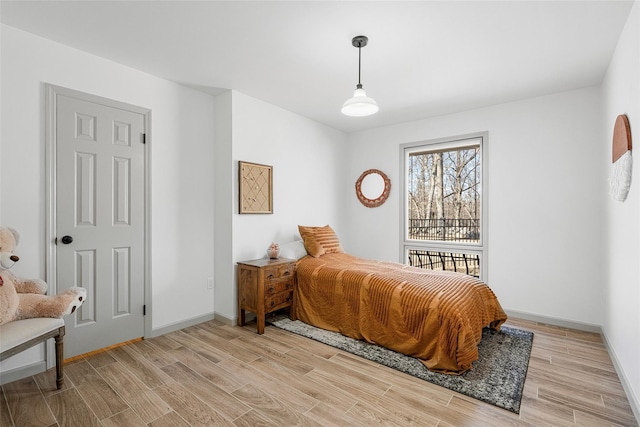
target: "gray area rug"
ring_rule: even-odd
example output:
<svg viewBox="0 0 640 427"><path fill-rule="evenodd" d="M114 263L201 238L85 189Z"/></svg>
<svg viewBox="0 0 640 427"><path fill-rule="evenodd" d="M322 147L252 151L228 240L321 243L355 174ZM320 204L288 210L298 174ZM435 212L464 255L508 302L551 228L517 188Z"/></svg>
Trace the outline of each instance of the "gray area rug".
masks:
<svg viewBox="0 0 640 427"><path fill-rule="evenodd" d="M339 333L316 328L300 321L291 321L288 317L281 315L272 315L265 320L277 327L318 341L422 379L435 384L515 413L519 413L525 378L527 373L533 338L533 333L503 326L499 332L487 328L483 329L483 336L479 346L479 359L473 363L472 369L458 376L438 373L428 370L419 360L376 345L344 336Z"/></svg>

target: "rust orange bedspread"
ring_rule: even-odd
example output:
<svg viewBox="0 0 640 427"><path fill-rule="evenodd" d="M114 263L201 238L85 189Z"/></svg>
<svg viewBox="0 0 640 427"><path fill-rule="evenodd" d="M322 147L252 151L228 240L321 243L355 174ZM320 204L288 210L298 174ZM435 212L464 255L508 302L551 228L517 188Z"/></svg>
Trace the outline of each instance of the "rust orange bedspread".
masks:
<svg viewBox="0 0 640 427"><path fill-rule="evenodd" d="M454 374L459 374L469 369L478 357L478 344L482 336L482 328L486 326L498 329L507 318L494 293L485 283L473 277L453 272L427 270L390 262L374 261L341 253L324 255L318 258L304 257L298 262L297 279L292 317L323 329L339 332L349 337L365 340L420 359L431 370Z"/></svg>

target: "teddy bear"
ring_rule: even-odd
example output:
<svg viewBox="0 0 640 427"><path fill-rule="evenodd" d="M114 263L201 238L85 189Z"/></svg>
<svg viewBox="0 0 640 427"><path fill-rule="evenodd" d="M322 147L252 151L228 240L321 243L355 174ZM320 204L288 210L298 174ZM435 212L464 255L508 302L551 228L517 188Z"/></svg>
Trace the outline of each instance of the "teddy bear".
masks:
<svg viewBox="0 0 640 427"><path fill-rule="evenodd" d="M10 227L0 226L0 325L16 320L40 317L60 318L65 315L72 313L86 300L86 289L79 287L72 287L57 295L52 296L46 295L47 284L39 279L20 279L8 270L20 259L13 252L19 241L19 233Z"/></svg>

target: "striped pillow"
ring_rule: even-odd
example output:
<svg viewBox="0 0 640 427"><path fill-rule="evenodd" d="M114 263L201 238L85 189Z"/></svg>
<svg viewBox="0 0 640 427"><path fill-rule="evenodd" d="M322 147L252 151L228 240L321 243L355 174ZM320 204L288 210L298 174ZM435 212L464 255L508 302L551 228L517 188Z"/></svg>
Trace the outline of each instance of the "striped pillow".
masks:
<svg viewBox="0 0 640 427"><path fill-rule="evenodd" d="M300 226L299 224L298 228L308 254L317 258L325 254L332 253L345 253L334 230L328 225L321 227Z"/></svg>

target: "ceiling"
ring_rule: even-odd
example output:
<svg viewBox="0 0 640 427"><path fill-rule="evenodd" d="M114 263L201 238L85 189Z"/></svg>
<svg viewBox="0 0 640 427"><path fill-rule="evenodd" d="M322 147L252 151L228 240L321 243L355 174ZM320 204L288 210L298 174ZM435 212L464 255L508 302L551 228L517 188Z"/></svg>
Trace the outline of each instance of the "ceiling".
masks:
<svg viewBox="0 0 640 427"><path fill-rule="evenodd" d="M215 94L230 88L346 132L403 122L599 84L603 77L634 1L517 1L168 1L1 1L0 20L5 24L161 77ZM367 94L378 102L381 112L369 117L347 117L340 114L341 104L353 94L358 76L358 51L351 44L352 37L362 34L369 37L369 45L362 49L362 82Z"/></svg>

